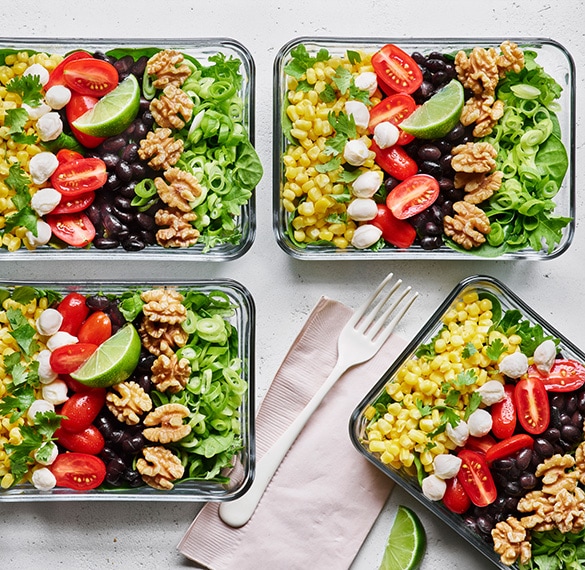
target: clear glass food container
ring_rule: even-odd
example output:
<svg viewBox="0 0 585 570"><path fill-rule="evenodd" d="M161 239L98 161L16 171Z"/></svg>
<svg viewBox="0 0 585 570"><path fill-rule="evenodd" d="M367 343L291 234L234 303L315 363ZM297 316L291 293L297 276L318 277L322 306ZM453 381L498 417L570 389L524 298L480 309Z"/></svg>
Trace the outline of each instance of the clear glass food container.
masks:
<svg viewBox="0 0 585 570"><path fill-rule="evenodd" d="M225 296L233 308L233 315L227 318L229 323L237 332L237 357L241 363L240 378L248 385L238 410L241 435L241 448L231 461L232 468L225 468L218 476L229 478L227 482L218 480L188 480L176 483L172 490L165 491L157 490L147 485L135 488L109 488L80 491L57 487L49 491L39 491L29 483L21 483L6 490L0 489L0 502L89 500L94 501L126 500L135 501L190 501L195 502L232 500L243 494L253 481L255 467L255 304L250 292L238 282L230 279L204 279L187 281L157 282L143 282L123 281L100 283L65 283L57 285L53 283L26 283L18 281L0 282L0 291L13 291L15 287L28 286L43 290L51 290L66 295L72 292L78 292L85 295L94 294L111 294L120 295L131 290L159 287L170 287L182 292L201 292L207 294L218 293Z"/></svg>
<svg viewBox="0 0 585 570"><path fill-rule="evenodd" d="M572 242L575 229L575 66L571 55L561 44L551 39L541 38L381 38L300 37L290 41L280 49L274 61L273 126L274 131L273 152L273 230L278 244L286 253L295 258L305 260L376 260L444 259L453 260L477 259L496 260L511 260L516 259L543 260L555 258L565 252ZM532 50L537 54L536 62L562 87L562 93L557 101L560 105L558 117L562 138L568 157L568 166L561 188L553 199L555 203L554 216L572 219L562 230L562 237L550 252L546 246L539 251L527 248L516 251L508 251L497 256L482 256L450 248L444 244L439 249L425 250L416 242L408 248L385 247L376 251L368 248L360 249L350 246L344 249L334 247L331 243L309 244L294 241L290 227L292 215L283 207L282 192L286 180L283 156L292 143L287 137L282 123L286 115L288 80L285 68L293 59L292 51L304 44L310 56L317 57L320 50L327 50L331 56L344 56L348 50L372 54L387 44L394 44L409 54L417 52L427 55L435 51L453 55L460 50L472 50L475 46L496 48L505 40L516 42L520 47Z"/></svg>
<svg viewBox="0 0 585 570"><path fill-rule="evenodd" d="M496 279L488 276L476 275L462 280L446 298L413 339L356 407L350 419L349 425L350 437L354 446L359 453L405 490L502 570L517 568L517 565L509 566L502 563L490 544L464 524L464 516L455 514L445 507L442 501L432 501L423 494L416 475L408 474L402 469L398 470L382 462L379 455L369 450L365 435L369 421L366 417L366 410L377 402L385 391L385 386L396 378L398 372L405 363L416 358L417 349L426 344L444 327L442 319L466 294L475 292L482 296L499 300L503 313L508 310L517 310L533 325L541 325L545 335L550 335L561 340L558 349L564 358L571 358L585 364L585 353L556 330L505 285Z"/></svg>
<svg viewBox="0 0 585 570"><path fill-rule="evenodd" d="M152 48L177 50L189 57L193 57L205 65L211 65L211 58L221 53L240 62L239 73L242 78L241 88L236 94L240 97L242 104L241 123L246 131L249 140L254 146L255 126L255 62L247 48L234 39L221 37L196 39L163 39L141 38L133 39L13 38L0 39L0 65L4 62L4 56L12 52L29 51L65 55L76 50L85 50L91 53L98 52L106 53L110 50L117 49ZM14 251L7 251L6 247L0 248L0 261L58 260L93 260L98 261L143 259L160 261L175 258L183 260L226 261L237 259L247 252L255 239L256 227L255 194L254 190L250 199L240 207L239 213L233 216L235 231L228 240L207 248L201 240L190 247L163 247L157 244L149 245L137 251L126 250L121 245L113 249L99 249L91 245L87 247L57 246L45 245L29 251L24 245Z"/></svg>

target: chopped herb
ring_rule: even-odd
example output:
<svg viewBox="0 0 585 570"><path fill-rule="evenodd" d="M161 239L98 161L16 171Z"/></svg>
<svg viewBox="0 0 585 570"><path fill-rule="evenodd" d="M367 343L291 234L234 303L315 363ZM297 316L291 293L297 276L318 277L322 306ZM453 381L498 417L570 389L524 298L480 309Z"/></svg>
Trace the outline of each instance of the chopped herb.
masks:
<svg viewBox="0 0 585 570"><path fill-rule="evenodd" d="M325 153L336 155L343 152L345 145L349 139L355 139L357 136L357 132L355 122L352 116L340 111L337 117L333 111L328 114L328 120L335 132L335 135L329 139L325 148Z"/></svg>
<svg viewBox="0 0 585 570"><path fill-rule="evenodd" d="M342 95L345 95L348 91L351 85L352 81L352 75L350 71L341 66L336 69L336 72L332 79L335 84Z"/></svg>
<svg viewBox="0 0 585 570"><path fill-rule="evenodd" d="M350 63L353 65L360 63L362 60L361 55L359 52L352 50L347 50L347 57Z"/></svg>
<svg viewBox="0 0 585 570"><path fill-rule="evenodd" d="M291 50L292 59L284 68L285 73L300 80L309 68L319 61L327 61L330 57L329 53L325 48L320 49L316 56L311 56L305 46L302 44Z"/></svg>
<svg viewBox="0 0 585 570"><path fill-rule="evenodd" d="M331 172L337 170L341 165L341 157L335 157L325 163L316 165L315 168L317 172L324 173Z"/></svg>
<svg viewBox="0 0 585 570"><path fill-rule="evenodd" d="M319 98L325 103L329 103L334 102L337 97L337 93L336 95L335 91L331 85L327 84L319 94Z"/></svg>
<svg viewBox="0 0 585 570"><path fill-rule="evenodd" d="M470 342L468 342L465 346L462 352L462 357L466 359L477 353L477 350L474 344Z"/></svg>
<svg viewBox="0 0 585 570"><path fill-rule="evenodd" d="M43 98L42 87L39 76L35 75L22 75L24 76L15 77L8 82L6 86L7 91L19 94L23 104L26 104L32 107L38 107L41 103Z"/></svg>
<svg viewBox="0 0 585 570"><path fill-rule="evenodd" d="M501 355L507 351L506 347L502 341L498 337L486 348L486 354L490 359L494 361L498 361Z"/></svg>

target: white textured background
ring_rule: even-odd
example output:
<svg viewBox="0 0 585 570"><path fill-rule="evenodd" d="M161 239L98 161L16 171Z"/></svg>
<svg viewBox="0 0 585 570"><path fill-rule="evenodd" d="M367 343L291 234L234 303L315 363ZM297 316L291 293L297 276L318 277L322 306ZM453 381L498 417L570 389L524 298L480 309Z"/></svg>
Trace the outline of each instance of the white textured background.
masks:
<svg viewBox="0 0 585 570"><path fill-rule="evenodd" d="M421 292L416 311L403 324L399 333L410 339L451 289L463 278L478 273L500 278L576 344L585 349L585 312L583 308L585 240L582 219L577 223L576 236L568 251L557 259L544 262L427 262L301 262L288 257L276 244L271 225L272 64L280 47L297 36L372 36L394 38L439 37L550 37L560 42L573 54L577 69L577 203L579 215L583 206L583 75L585 47L584 1L494 0L490 2L397 0L297 0L288 4L274 0L101 0L92 2L56 0L13 0L0 3L0 33L5 37L153 38L232 37L250 49L256 64L256 145L265 168L265 176L256 193L258 231L254 245L241 259L223 264L208 263L168 262L151 265L138 262L80 264L41 262L16 264L4 261L0 264L0 279L77 280L81 279L231 277L243 283L254 296L257 307L257 393L261 397L309 310L323 294L354 306L390 269ZM177 552L175 547L198 510L197 504L77 503L17 504L0 502L0 559L2 567L19 570L39 567L89 569L114 568L188 568L193 566ZM422 517L428 534L428 549L422 570L448 567L454 570L486 570L492 566L441 523L400 490L396 489L353 565L352 570L376 569L398 504L412 505Z"/></svg>

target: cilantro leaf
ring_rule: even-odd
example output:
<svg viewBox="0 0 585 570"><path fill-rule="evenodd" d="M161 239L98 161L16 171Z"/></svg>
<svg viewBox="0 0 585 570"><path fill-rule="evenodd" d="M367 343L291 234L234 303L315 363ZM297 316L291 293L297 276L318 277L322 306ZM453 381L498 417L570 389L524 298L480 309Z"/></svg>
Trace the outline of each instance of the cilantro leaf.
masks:
<svg viewBox="0 0 585 570"><path fill-rule="evenodd" d="M6 416L10 416L10 422L13 423L25 414L28 409L36 399L34 389L26 383L15 387L13 384L8 384L7 389L8 393L3 398L0 402L0 414Z"/></svg>
<svg viewBox="0 0 585 570"><path fill-rule="evenodd" d="M319 94L319 98L325 103L330 103L336 100L337 96L335 92L335 91L331 85L327 84L324 88Z"/></svg>
<svg viewBox="0 0 585 570"><path fill-rule="evenodd" d="M472 413L478 409L482 401L481 396L479 392L475 391L471 395L469 402L465 410L464 419L467 420Z"/></svg>
<svg viewBox="0 0 585 570"><path fill-rule="evenodd" d="M16 163L9 168L9 173L5 180L5 184L12 190L18 193L22 192L25 189L28 194L28 189L30 182L29 178L26 175L20 164Z"/></svg>
<svg viewBox="0 0 585 570"><path fill-rule="evenodd" d="M23 108L7 109L6 111L5 122L5 126L9 127L9 134L19 133L23 131L24 126L29 119L26 109Z"/></svg>
<svg viewBox="0 0 585 570"><path fill-rule="evenodd" d="M460 391L454 389L449 391L445 399L445 405L448 406L453 407L457 406L459 399L460 395L461 395Z"/></svg>
<svg viewBox="0 0 585 570"><path fill-rule="evenodd" d="M351 199L351 193L346 189L343 193L339 194L330 194L329 196L333 198L336 202L341 203L346 203L350 201Z"/></svg>
<svg viewBox="0 0 585 570"><path fill-rule="evenodd" d="M349 98L351 99L360 101L366 105L371 107L372 103L368 90L359 89L355 85L352 80L352 83L349 89Z"/></svg>
<svg viewBox="0 0 585 570"><path fill-rule="evenodd" d="M501 339L497 338L486 348L486 354L490 359L494 361L498 361L500 356L507 350Z"/></svg>
<svg viewBox="0 0 585 570"><path fill-rule="evenodd" d="M336 116L334 112L330 112L328 115L328 120L335 132L334 136L329 138L324 151L327 154L331 154L336 155L342 152L348 139L355 139L357 136L357 130L353 116L341 112Z"/></svg>
<svg viewBox="0 0 585 570"><path fill-rule="evenodd" d="M23 104L26 104L32 107L38 107L41 103L43 98L42 89L42 85L38 75L22 75L24 76L15 77L7 83L6 87L7 91L16 93L20 95Z"/></svg>
<svg viewBox="0 0 585 570"><path fill-rule="evenodd" d="M342 95L345 95L348 91L351 85L352 81L352 75L350 71L340 65L336 70L336 72L332 79L335 84Z"/></svg>
<svg viewBox="0 0 585 570"><path fill-rule="evenodd" d="M284 68L285 73L300 80L306 72L308 68L312 67L317 61L325 61L330 58L329 53L326 49L321 48L315 57L310 55L305 45L302 44L291 50L291 60Z"/></svg>
<svg viewBox="0 0 585 570"><path fill-rule="evenodd" d="M477 350L474 344L470 342L468 342L465 346L462 352L462 357L466 359L473 355L477 353Z"/></svg>
<svg viewBox="0 0 585 570"><path fill-rule="evenodd" d="M313 90L314 86L310 84L305 80L303 80L298 82L296 89L296 91L303 92L308 92L312 90Z"/></svg>
<svg viewBox="0 0 585 570"><path fill-rule="evenodd" d="M361 55L359 52L352 50L347 50L346 54L349 61L352 65L354 65L361 62L362 60Z"/></svg>
<svg viewBox="0 0 585 570"><path fill-rule="evenodd" d="M455 385L459 387L472 385L476 383L478 378L475 369L468 369L463 371L458 374L455 381Z"/></svg>
<svg viewBox="0 0 585 570"><path fill-rule="evenodd" d="M347 214L345 211L343 214L335 213L331 214L326 217L326 221L329 223L346 223L347 221Z"/></svg>
<svg viewBox="0 0 585 570"><path fill-rule="evenodd" d="M428 405L423 405L423 404L420 400L416 400L416 406L419 411L421 415L421 417L429 416L432 412L432 407Z"/></svg>
<svg viewBox="0 0 585 570"><path fill-rule="evenodd" d="M355 169L349 170L351 169L344 168L340 173L338 178L341 182L350 183L356 180L360 176L361 172L359 169Z"/></svg>
<svg viewBox="0 0 585 570"><path fill-rule="evenodd" d="M560 242L562 238L562 229L571 222L572 218L566 217L550 217L543 211L537 215L538 223L533 231L531 231L528 237L528 241L533 250L540 251L545 243L549 254L554 250L556 244Z"/></svg>
<svg viewBox="0 0 585 570"><path fill-rule="evenodd" d="M336 157L325 163L316 165L315 168L317 172L324 173L334 171L338 169L341 165L341 161L340 157Z"/></svg>
<svg viewBox="0 0 585 570"><path fill-rule="evenodd" d="M28 322L26 318L19 309L11 308L6 311L6 315L11 328L10 334L15 340L26 356L32 356L38 348L38 343L34 340L35 330Z"/></svg>

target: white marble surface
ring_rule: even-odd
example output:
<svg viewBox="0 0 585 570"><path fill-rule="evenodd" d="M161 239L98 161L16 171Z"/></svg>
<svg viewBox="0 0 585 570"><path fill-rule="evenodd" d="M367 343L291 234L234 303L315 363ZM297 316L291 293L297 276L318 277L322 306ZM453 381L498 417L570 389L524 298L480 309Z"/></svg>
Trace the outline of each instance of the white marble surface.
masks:
<svg viewBox="0 0 585 570"><path fill-rule="evenodd" d="M275 0L124 0L91 2L56 0L11 0L0 7L0 31L5 37L231 37L243 43L253 54L257 69L256 142L266 173L257 190L258 233L252 249L240 259L225 264L168 262L151 266L139 262L106 264L2 263L0 273L3 279L90 279L190 277L233 277L251 290L257 305L257 381L261 398L304 319L321 294L354 305L361 300L363 292L392 270L420 291L416 312L402 324L399 333L410 339L448 292L463 278L478 273L491 275L504 281L549 321L578 345L584 348L583 305L585 241L582 221L578 222L575 240L567 252L555 260L543 262L348 262L300 262L289 257L276 245L271 226L272 63L281 45L298 36L477 37L552 37L566 46L573 53L577 67L577 202L579 214L584 204L582 105L585 38L583 30L584 2L579 0L494 0L490 2L397 0L337 0L329 2L303 0L287 3ZM120 568L188 568L193 566L176 551L176 546L199 508L196 504L80 503L13 504L0 502L0 558L3 567L20 570L38 567L89 569ZM352 566L352 570L365 570L377 567L398 504L412 505L422 517L428 536L428 550L422 568L426 570L441 568L486 570L492 566L401 490L395 490Z"/></svg>

